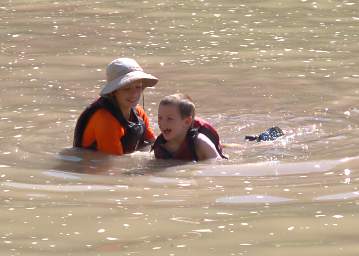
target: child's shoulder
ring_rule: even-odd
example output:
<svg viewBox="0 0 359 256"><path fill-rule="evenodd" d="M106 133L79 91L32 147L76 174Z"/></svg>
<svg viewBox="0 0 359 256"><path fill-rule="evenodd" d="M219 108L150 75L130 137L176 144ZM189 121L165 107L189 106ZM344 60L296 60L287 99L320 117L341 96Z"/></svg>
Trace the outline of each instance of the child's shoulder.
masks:
<svg viewBox="0 0 359 256"><path fill-rule="evenodd" d="M210 138L206 135L202 133L198 133L198 134L196 138L195 143L199 145L214 145Z"/></svg>
<svg viewBox="0 0 359 256"><path fill-rule="evenodd" d="M214 158L220 158L219 154L216 148L216 147L209 137L208 137L204 134L200 133L199 132L195 141L195 147L197 156L199 160L204 160Z"/></svg>
<svg viewBox="0 0 359 256"><path fill-rule="evenodd" d="M220 139L219 140L219 135L217 131L213 126L212 124L201 118L197 117L195 117L195 119L193 123L193 128L195 128L199 131L198 132L203 134L210 138L211 141L215 144L219 143Z"/></svg>
<svg viewBox="0 0 359 256"><path fill-rule="evenodd" d="M208 122L202 118L201 117L197 117L197 115L194 119L193 123L194 127L197 127L209 124L209 122Z"/></svg>

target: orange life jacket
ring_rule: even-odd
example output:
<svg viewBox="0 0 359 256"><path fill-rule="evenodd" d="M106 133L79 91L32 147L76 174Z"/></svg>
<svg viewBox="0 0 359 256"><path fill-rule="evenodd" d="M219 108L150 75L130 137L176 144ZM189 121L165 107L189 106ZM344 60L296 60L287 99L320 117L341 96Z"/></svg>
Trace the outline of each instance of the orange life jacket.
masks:
<svg viewBox="0 0 359 256"><path fill-rule="evenodd" d="M145 140L144 138L146 127L142 118L138 116L134 108L131 109L131 115L130 121L126 120L120 110L113 105L109 99L102 97L100 97L83 111L78 120L75 128L73 146L78 147L83 147L89 149L97 150L97 143L95 140L90 146L84 147L83 144L83 136L88 123L91 117L100 109L104 109L111 113L111 115L125 128L125 133L121 140L122 145L125 153L130 153L135 151L139 146L143 145Z"/></svg>

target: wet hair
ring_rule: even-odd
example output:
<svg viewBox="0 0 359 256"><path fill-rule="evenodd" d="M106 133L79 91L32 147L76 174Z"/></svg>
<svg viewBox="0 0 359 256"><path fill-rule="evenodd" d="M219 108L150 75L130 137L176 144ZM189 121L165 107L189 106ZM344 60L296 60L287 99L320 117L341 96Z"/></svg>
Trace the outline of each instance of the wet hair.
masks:
<svg viewBox="0 0 359 256"><path fill-rule="evenodd" d="M188 95L180 93L170 95L166 96L160 101L160 105L166 106L167 105L173 105L178 107L180 114L182 118L191 117L194 119L195 115L195 105L192 101L192 100Z"/></svg>

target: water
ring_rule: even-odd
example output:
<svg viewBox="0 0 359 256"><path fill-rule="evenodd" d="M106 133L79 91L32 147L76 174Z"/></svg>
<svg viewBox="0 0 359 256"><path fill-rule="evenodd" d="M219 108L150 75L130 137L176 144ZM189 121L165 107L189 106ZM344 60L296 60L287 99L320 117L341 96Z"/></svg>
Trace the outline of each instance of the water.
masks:
<svg viewBox="0 0 359 256"><path fill-rule="evenodd" d="M271 1L214 1L210 0L162 1L91 1L11 0L0 3L0 130L0 186L1 204L0 255L275 255L357 255L359 250L357 225L359 204L358 182L359 178L358 126L359 114L358 29L359 19L358 4L354 1ZM157 105L162 96L179 91L190 94L197 106L197 114L215 124L224 143L235 145L224 149L231 159L213 164L204 162L199 164L157 161L147 152L118 157L71 149L73 130L77 118L85 106L96 98L105 78L104 71L107 63L120 56L134 57L149 72L159 77L161 81L155 89L146 89L145 107L156 130ZM244 142L244 136L259 133L275 124L287 133L284 137L273 142L260 143Z"/></svg>

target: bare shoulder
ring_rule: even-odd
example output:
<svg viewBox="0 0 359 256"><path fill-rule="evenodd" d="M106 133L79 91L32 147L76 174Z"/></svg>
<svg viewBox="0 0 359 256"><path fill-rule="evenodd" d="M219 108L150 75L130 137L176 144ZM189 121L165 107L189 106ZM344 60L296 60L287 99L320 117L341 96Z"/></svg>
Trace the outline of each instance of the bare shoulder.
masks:
<svg viewBox="0 0 359 256"><path fill-rule="evenodd" d="M195 142L195 146L197 155L199 159L199 160L203 160L217 158L219 159L220 157L219 153L218 153L216 148L212 141L205 135L201 133L199 133Z"/></svg>
<svg viewBox="0 0 359 256"><path fill-rule="evenodd" d="M205 135L201 133L199 133L197 137L196 144L201 145L207 145L212 147L212 145L214 149L215 147L215 146L211 140Z"/></svg>

